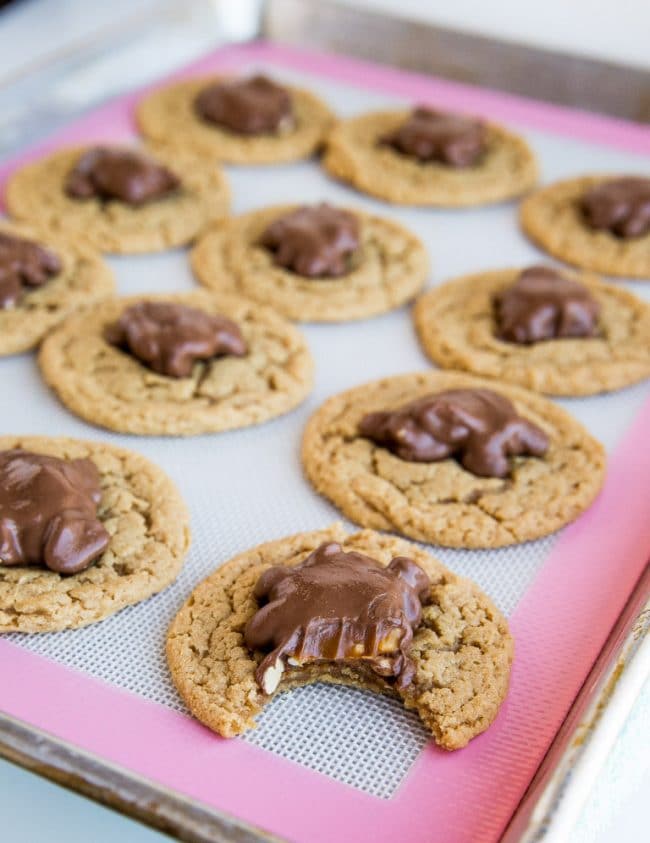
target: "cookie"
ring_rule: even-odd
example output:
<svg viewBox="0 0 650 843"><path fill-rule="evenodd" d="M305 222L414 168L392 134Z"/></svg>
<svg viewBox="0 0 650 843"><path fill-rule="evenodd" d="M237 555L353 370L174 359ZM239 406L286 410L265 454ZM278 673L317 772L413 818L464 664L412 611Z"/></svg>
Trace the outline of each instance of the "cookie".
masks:
<svg viewBox="0 0 650 843"><path fill-rule="evenodd" d="M99 560L80 573L66 576L38 567L0 567L0 632L47 632L84 626L101 620L129 605L142 601L168 586L178 575L190 543L189 518L184 504L175 486L162 470L138 454L105 443L46 437L2 436L0 440L0 450L19 448L64 459L90 459L100 471L102 496L97 513L110 536L109 545Z"/></svg>
<svg viewBox="0 0 650 843"><path fill-rule="evenodd" d="M259 244L260 236L272 222L299 207L294 205L280 205L248 213L211 227L198 242L191 254L191 264L197 278L205 286L219 290L236 292L271 306L288 318L298 321L335 322L371 317L399 307L414 297L422 286L430 269L426 249L418 238L398 223L357 210L345 209L360 221L360 244L351 259L351 266L347 274L334 278L307 278L275 264L273 254Z"/></svg>
<svg viewBox="0 0 650 843"><path fill-rule="evenodd" d="M617 236L609 231L593 229L586 221L580 203L586 192L613 177L602 175L590 175L556 182L535 192L522 203L520 211L520 224L525 234L543 250L560 260L578 267L608 275L642 279L650 279L650 232L642 236L627 239Z"/></svg>
<svg viewBox="0 0 650 843"><path fill-rule="evenodd" d="M367 530L350 535L337 523L329 528L268 542L243 553L221 566L197 587L172 622L167 639L167 658L174 682L193 715L211 729L228 738L255 727L255 719L273 696L262 693L254 677L260 655L253 656L244 643L244 627L258 609L253 590L260 575L272 565L295 566L324 542L339 542L345 551L363 552L385 566L396 556L408 556L424 570L431 580L431 602L424 607L422 622L416 630L410 652L416 668L412 683L405 690L372 672L333 662L315 663L284 671L277 693L316 681L341 684L396 696L410 709L415 710L440 747L451 750L461 748L491 724L507 692L514 645L505 619L474 583L455 575L429 554L408 541Z"/></svg>
<svg viewBox="0 0 650 843"><path fill-rule="evenodd" d="M402 154L380 141L397 129L409 117L409 112L401 110L368 113L339 123L329 134L323 165L331 175L365 193L396 204L438 206L445 207L468 206L504 201L522 195L536 184L538 176L534 154L522 138L494 124L486 124L486 151L474 166L457 168L435 161L422 162Z"/></svg>
<svg viewBox="0 0 650 843"><path fill-rule="evenodd" d="M333 114L324 102L306 90L288 86L294 112L294 125L275 134L242 135L203 120L196 113L194 102L199 93L209 85L225 77L205 77L188 79L168 85L149 94L139 103L136 114L139 129L155 151L162 146L185 150L199 156L206 156L210 159L235 164L267 164L288 162L312 156L319 148L334 121Z"/></svg>
<svg viewBox="0 0 650 843"><path fill-rule="evenodd" d="M180 187L166 197L135 207L121 201L94 198L78 199L65 194L65 185L70 173L92 146L59 150L16 171L9 180L6 190L6 202L9 212L18 219L33 223L44 229L107 253L144 253L164 250L190 243L209 222L227 215L229 204L229 190L224 175L215 165L175 153L168 158L158 154L180 180Z"/></svg>
<svg viewBox="0 0 650 843"><path fill-rule="evenodd" d="M296 407L309 393L312 383L312 359L304 339L296 329L272 311L238 297L198 290L186 293L113 299L71 317L43 343L39 357L42 376L70 410L91 423L124 433L155 435L192 435L238 428L267 421ZM145 301L175 302L228 318L238 325L249 348L244 357L225 356L194 365L190 377L173 378L156 373L125 351L107 342L104 333L129 306Z"/></svg>
<svg viewBox="0 0 650 843"><path fill-rule="evenodd" d="M541 396L513 386L452 371L433 371L391 377L354 388L329 399L309 420L303 437L302 456L304 471L316 490L331 500L349 518L362 526L399 533L417 540L448 547L493 548L524 542L553 532L573 520L591 504L604 480L605 458L602 446L568 413ZM533 423L548 435L550 443L544 458L514 458L510 477L477 477L452 459L429 463L406 461L358 434L359 421L368 413L394 409L424 396L450 389L488 389L511 400L520 416Z"/></svg>
<svg viewBox="0 0 650 843"><path fill-rule="evenodd" d="M547 340L526 345L500 340L495 331L494 298L514 283L521 270L505 269L463 276L429 291L419 298L413 311L415 324L422 346L431 360L444 368L459 369L553 395L574 396L587 395L619 389L650 376L650 307L629 292L585 273L563 273L588 289L600 307L596 336Z"/></svg>
<svg viewBox="0 0 650 843"><path fill-rule="evenodd" d="M26 288L14 305L0 309L0 356L22 353L37 347L49 331L80 306L92 304L108 297L114 293L114 281L112 272L98 254L81 244L65 240L53 233L44 233L29 226L0 222L0 235L24 238L44 246L58 258L61 267L40 287Z"/></svg>

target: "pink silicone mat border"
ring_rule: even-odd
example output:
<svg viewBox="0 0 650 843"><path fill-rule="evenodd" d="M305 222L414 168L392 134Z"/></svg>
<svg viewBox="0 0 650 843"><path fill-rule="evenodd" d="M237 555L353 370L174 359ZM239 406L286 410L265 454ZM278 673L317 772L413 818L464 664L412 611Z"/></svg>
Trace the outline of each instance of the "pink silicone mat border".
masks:
<svg viewBox="0 0 650 843"><path fill-rule="evenodd" d="M510 620L518 648L509 696L492 728L461 752L447 754L430 745L421 754L393 799L379 800L243 742L221 740L188 717L61 666L0 640L1 674L12 679L0 684L0 705L4 711L125 768L288 839L312 843L353 840L465 843L498 839L566 713L647 561L650 543L647 501L650 497L650 452L646 442L650 421L650 403L646 402L611 459L607 482L596 504L577 523L566 529ZM633 124L395 70L342 57L308 54L290 48L256 44L226 48L184 70L179 76L264 61L416 100L426 100L636 152L650 152L650 130ZM132 135L132 107L140 92L104 106L0 170L0 184L17 164L67 142L122 139ZM574 647L565 645L569 631ZM85 716L79 717L81 699Z"/></svg>

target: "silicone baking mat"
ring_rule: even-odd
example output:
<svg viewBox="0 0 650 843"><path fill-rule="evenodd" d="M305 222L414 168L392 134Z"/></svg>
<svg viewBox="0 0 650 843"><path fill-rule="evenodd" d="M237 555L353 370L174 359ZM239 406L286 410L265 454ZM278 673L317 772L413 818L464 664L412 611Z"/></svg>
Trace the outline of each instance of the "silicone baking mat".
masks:
<svg viewBox="0 0 650 843"><path fill-rule="evenodd" d="M650 389L647 383L607 396L560 402L606 444L610 459L607 483L596 504L576 523L550 538L502 551L433 551L450 567L477 580L509 616L517 645L510 693L495 724L465 750L450 754L437 750L415 718L394 701L354 690L318 685L278 696L260 719L260 727L244 739L223 741L190 719L169 680L162 651L166 626L195 583L231 556L259 542L332 523L339 515L302 478L299 457L300 436L308 416L327 396L366 380L427 367L405 309L376 319L339 325L303 326L318 367L314 392L298 411L261 427L189 440L119 436L93 428L67 413L41 383L32 354L0 361L2 392L1 432L55 434L119 442L157 461L177 482L192 511L193 546L178 582L160 595L85 630L34 636L8 635L0 643L0 709L160 784L294 841L489 841L498 839L609 632L650 553L650 521L647 510L650 487ZM217 70L261 71L316 90L342 115L415 101L482 114L510 125L526 135L540 157L544 181L588 171L648 171L650 130L622 122L338 57L308 54L269 44L225 48L183 72L182 76ZM464 272L528 264L541 256L518 232L515 205L456 211L401 209L370 200L327 178L315 161L285 166L229 169L236 213L273 202L330 200L391 216L413 229L427 243L432 261L431 286ZM111 259L121 293L180 290L193 286L184 251ZM133 139L132 95L100 109L20 158L20 162L65 143ZM650 287L638 282L632 289L649 299ZM18 161L0 171L3 181Z"/></svg>

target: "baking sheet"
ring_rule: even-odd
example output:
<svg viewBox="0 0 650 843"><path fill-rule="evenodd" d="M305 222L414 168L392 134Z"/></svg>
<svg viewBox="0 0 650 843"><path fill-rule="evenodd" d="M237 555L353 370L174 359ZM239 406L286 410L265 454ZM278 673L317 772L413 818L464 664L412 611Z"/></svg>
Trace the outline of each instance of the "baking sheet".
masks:
<svg viewBox="0 0 650 843"><path fill-rule="evenodd" d="M616 457L607 492L588 516L555 537L502 551L435 551L448 566L477 580L512 619L518 646L512 692L495 727L468 750L449 756L432 748L417 720L393 701L346 689L317 686L282 695L269 706L256 733L227 745L202 729L194 734L211 756L189 763L180 788L295 840L330 840L337 824L365 812L373 839L390 840L397 821L409 840L432 840L427 811L416 820L406 812L407 795L424 792L441 840L494 839L509 817L631 587L650 542L648 526L634 498L647 489L647 448L636 457L634 448L649 418L647 383L612 395L560 402L585 423ZM72 676L60 666L80 671L74 678L90 676L109 684L91 687L105 701L118 687L168 713L160 727L172 759L178 760L185 737L183 707L169 681L162 652L166 625L193 586L216 566L255 543L328 523L340 516L329 504L316 496L300 475L299 437L309 414L329 395L372 378L424 368L428 365L417 344L407 309L366 322L303 327L318 366L315 391L299 410L260 428L187 440L129 437L98 431L67 413L41 384L33 355L0 361L4 400L0 430L105 439L134 448L162 465L176 481L191 509L194 543L179 582L162 594L86 630L37 636L4 636L0 659L27 670L28 653L45 657L56 698L64 699ZM566 135L568 123L550 119L547 107L525 104L518 110L510 100L444 83L418 80L339 59L314 61L285 50L261 47L225 50L206 65L268 71L280 79L312 87L344 115L421 98L425 90L432 102L504 116L529 139L541 159L544 182L586 171L647 171L648 159L628 149L643 149L642 135L625 144L621 127L598 133L598 145ZM457 211L401 209L375 202L329 180L312 161L288 166L261 168L229 168L236 213L275 202L328 200L389 215L412 228L428 244L433 264L430 286L465 272L530 263L541 256L518 232L514 205ZM173 291L193 286L184 251L160 255L111 259L121 293ZM335 793L345 805L337 818L328 809L292 811L246 797L247 779L236 780L251 764L277 775L277 786L288 775L301 791L324 801ZM68 140L122 138L129 135L128 99L66 133ZM29 702L0 685L0 707L44 726L51 699ZM233 770L230 795L220 780L207 793L198 786L209 771ZM623 534L613 553L597 535L604 525ZM141 769L146 740L126 755L134 769ZM555 673L545 674L543 660L552 652ZM648 300L650 287L636 282L631 288ZM72 722L72 739L83 746L88 742ZM456 811L461 796L474 810ZM150 771L169 785L167 770ZM552 674L555 687L536 687ZM292 765L265 762L288 757ZM561 617L565 627L560 637L556 625ZM110 718L103 702L98 711ZM626 149L604 145L606 139Z"/></svg>

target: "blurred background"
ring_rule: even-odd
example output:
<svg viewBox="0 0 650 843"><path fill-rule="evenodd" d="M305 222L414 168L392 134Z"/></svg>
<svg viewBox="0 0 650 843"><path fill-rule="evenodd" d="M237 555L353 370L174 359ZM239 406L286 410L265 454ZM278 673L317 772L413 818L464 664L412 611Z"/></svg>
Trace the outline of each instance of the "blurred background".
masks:
<svg viewBox="0 0 650 843"><path fill-rule="evenodd" d="M455 0L451 3L437 0L339 0L346 6L378 10L390 14L490 36L648 68L650 64L650 5L647 0L547 0L542 3L526 3L521 0ZM118 21L176 7L179 18L199 13L200 6L216 10L222 18L229 17L229 33L239 35L246 30L245 19L260 6L260 0L176 0L170 3L163 0L112 0L108 2L90 2L86 0L8 0L1 20L0 45L3 74L26 65L36 57L50 54L81 39L92 37Z"/></svg>
<svg viewBox="0 0 650 843"><path fill-rule="evenodd" d="M341 51L357 48L365 58L377 58L377 49L382 51L381 60L446 73L470 84L482 76L485 84L568 104L575 104L637 120L650 120L650 98L641 93L640 75L650 69L650 0L547 0L543 3L523 3L519 0L457 0L451 4L426 0L339 0L338 5L351 10L376 12L412 21L408 46L391 44L380 27L343 27L324 20L325 9L338 4L319 0L176 0L112 0L108 2L69 0L0 0L0 157L7 156L100 101L141 86L180 67L223 42L245 40L258 35L265 8L273 9L267 20L279 21L285 36L303 44L306 29L312 44L335 46ZM610 68L591 79L588 97L581 63L550 65L528 64L523 50L504 56L490 48L459 51L457 40L441 37L435 55L418 35L419 21L528 48L560 51L584 59L617 64L636 74L634 83Z"/></svg>

